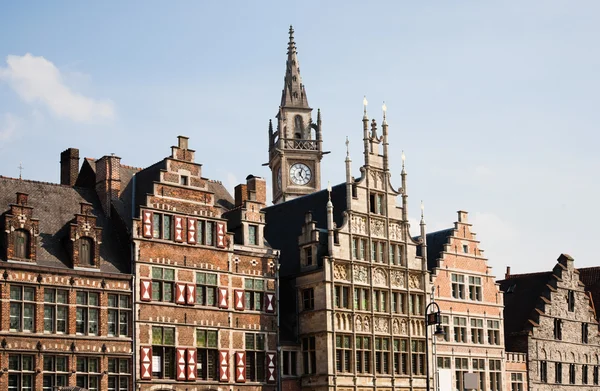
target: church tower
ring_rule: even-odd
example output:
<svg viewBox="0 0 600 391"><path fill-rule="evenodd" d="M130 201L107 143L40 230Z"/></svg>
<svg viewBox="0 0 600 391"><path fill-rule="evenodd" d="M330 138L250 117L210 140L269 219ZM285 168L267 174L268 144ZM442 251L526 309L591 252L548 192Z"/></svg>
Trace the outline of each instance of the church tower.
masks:
<svg viewBox="0 0 600 391"><path fill-rule="evenodd" d="M320 162L324 153L322 151L321 118L318 110L316 125L312 120L312 109L308 104L305 88L301 79L293 28L290 25L285 78L279 110L276 117L277 128L274 132L272 121L269 122L269 160L268 164L272 172L273 194L273 203L277 204L304 195L320 190Z"/></svg>

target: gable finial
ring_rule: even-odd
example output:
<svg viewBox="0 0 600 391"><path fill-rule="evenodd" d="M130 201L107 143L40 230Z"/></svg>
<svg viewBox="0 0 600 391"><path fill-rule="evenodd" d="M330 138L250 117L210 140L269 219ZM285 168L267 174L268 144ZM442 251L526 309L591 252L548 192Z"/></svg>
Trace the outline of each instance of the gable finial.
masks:
<svg viewBox="0 0 600 391"><path fill-rule="evenodd" d="M25 168L22 166L22 162L21 161L18 167L19 171L19 180L22 180L22 170Z"/></svg>
<svg viewBox="0 0 600 391"><path fill-rule="evenodd" d="M404 171L405 166L405 162L406 158L404 151L402 150L401 158L402 160L402 168Z"/></svg>
<svg viewBox="0 0 600 391"><path fill-rule="evenodd" d="M366 96L366 94L363 99L364 115L363 117L364 119L368 119L367 112L367 108L368 102Z"/></svg>
<svg viewBox="0 0 600 391"><path fill-rule="evenodd" d="M387 125L386 118L387 107L385 103L385 101L384 101L382 106L383 114L383 120L382 124L385 125Z"/></svg>
<svg viewBox="0 0 600 391"><path fill-rule="evenodd" d="M347 153L347 157L349 157L349 141L348 136L346 136L346 140L345 142Z"/></svg>

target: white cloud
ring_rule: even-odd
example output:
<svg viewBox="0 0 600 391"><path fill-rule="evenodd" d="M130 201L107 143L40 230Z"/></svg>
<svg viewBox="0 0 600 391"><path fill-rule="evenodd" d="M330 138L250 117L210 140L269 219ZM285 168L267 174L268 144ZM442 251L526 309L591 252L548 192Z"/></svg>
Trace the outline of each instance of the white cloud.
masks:
<svg viewBox="0 0 600 391"><path fill-rule="evenodd" d="M4 113L0 118L0 141L8 141L16 132L20 124L20 120L13 115L9 113Z"/></svg>
<svg viewBox="0 0 600 391"><path fill-rule="evenodd" d="M43 57L34 56L28 53L23 56L9 55L6 60L7 64L5 68L0 67L0 80L4 80L19 96L22 100L28 103L42 103L55 115L60 118L66 118L76 122L90 122L100 119L113 119L115 114L114 104L109 100L96 100L82 95L70 89L64 82L64 78L60 71L54 64Z"/></svg>

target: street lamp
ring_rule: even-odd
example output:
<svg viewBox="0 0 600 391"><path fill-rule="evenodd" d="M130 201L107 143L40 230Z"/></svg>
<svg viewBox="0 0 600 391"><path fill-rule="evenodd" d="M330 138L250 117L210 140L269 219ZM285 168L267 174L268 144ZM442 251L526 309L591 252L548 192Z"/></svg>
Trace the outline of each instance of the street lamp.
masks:
<svg viewBox="0 0 600 391"><path fill-rule="evenodd" d="M432 299L425 309L425 331L426 343L425 347L426 351L426 391L430 391L430 382L429 359L429 349L428 345L429 339L429 326L436 325L433 335L438 338L444 338L445 333L441 325L441 318L440 309L437 303ZM430 313L430 309L432 310Z"/></svg>

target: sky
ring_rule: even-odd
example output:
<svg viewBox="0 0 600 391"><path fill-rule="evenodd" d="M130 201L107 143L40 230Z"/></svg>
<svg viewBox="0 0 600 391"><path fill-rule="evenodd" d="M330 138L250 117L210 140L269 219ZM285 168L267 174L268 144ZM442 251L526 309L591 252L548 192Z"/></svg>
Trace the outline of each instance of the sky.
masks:
<svg viewBox="0 0 600 391"><path fill-rule="evenodd" d="M129 166L146 167L168 155L177 135L187 135L205 177L222 181L230 191L250 173L270 179L269 168L261 166L268 160L268 121L277 113L283 85L289 24L294 26L301 72L310 105L322 111L324 149L332 152L322 159L322 184L344 182L345 137L349 137L355 177L362 162L362 100L369 99L369 116L381 122L381 103L387 103L392 184L400 186L401 151L406 152L407 187L411 232L418 235L419 203L423 199L429 232L451 227L459 210L466 210L495 276L502 277L508 265L514 274L552 269L561 252L574 256L577 268L600 265L595 245L600 235L599 127L600 113L600 25L597 20L599 1L410 2L396 1L213 2L185 1L150 1L34 1L0 2L0 175L18 177L21 163L23 179L59 182L59 153L69 147L79 148L81 156L98 158L115 152Z"/></svg>

